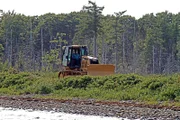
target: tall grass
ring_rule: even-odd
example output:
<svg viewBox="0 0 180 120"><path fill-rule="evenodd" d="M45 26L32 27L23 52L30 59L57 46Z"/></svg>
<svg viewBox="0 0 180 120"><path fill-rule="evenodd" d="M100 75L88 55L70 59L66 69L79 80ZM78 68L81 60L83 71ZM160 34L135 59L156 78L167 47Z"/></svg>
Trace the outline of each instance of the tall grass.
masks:
<svg viewBox="0 0 180 120"><path fill-rule="evenodd" d="M120 74L109 76L101 77L83 76L71 77L67 77L63 79L57 79L57 73L26 73L24 72L18 73L0 72L0 94L20 95L21 94L34 94L41 95L48 94L48 95L60 98L85 98L85 99L89 98L105 100L127 100L150 101L173 101L180 102L180 75L176 74L167 76L168 75L156 75L142 76L134 74Z"/></svg>

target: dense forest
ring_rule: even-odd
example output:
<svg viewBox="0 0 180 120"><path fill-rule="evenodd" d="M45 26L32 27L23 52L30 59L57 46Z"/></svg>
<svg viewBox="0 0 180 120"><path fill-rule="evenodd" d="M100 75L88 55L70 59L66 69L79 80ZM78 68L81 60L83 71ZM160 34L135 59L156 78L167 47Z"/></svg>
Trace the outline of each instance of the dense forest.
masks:
<svg viewBox="0 0 180 120"><path fill-rule="evenodd" d="M117 73L127 73L150 74L170 74L180 71L180 13L176 14L170 13L167 11L155 14L151 13L145 15L138 19L129 15L123 15L127 11L122 11L109 15L103 15L102 12L105 7L99 6L90 0L88 6L83 6L82 10L78 12L72 12L68 14L59 14L49 13L39 16L28 16L11 11L5 12L0 9L0 71L10 68L14 68L20 71L58 71L61 67L62 46L66 45L79 44L87 45L89 49L88 50L90 55L97 57L102 64L115 64Z"/></svg>

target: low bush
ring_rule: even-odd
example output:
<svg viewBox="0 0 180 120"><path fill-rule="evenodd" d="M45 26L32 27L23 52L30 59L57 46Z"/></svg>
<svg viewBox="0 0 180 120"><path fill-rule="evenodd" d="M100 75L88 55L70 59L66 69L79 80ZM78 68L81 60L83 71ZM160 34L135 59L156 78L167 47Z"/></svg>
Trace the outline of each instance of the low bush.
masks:
<svg viewBox="0 0 180 120"><path fill-rule="evenodd" d="M41 86L39 91L38 92L38 93L43 94L48 94L52 92L52 89L46 86Z"/></svg>
<svg viewBox="0 0 180 120"><path fill-rule="evenodd" d="M87 76L67 77L63 79L57 79L57 73L23 73L25 72L19 73L12 73L6 72L0 72L0 94L40 94L38 95L45 94L50 94L54 96L58 96L61 98L73 98L71 97L86 98L102 99L111 100L129 100L152 101L167 101L171 100L176 101L180 101L180 75L176 74L168 76L164 75L156 75L142 76L134 74L120 74L109 76L97 77Z"/></svg>

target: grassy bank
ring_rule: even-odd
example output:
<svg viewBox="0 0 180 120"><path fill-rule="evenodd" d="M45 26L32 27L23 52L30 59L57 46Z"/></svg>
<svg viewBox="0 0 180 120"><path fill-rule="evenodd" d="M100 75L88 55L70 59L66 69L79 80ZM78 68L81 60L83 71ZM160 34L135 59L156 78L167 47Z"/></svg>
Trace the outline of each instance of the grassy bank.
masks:
<svg viewBox="0 0 180 120"><path fill-rule="evenodd" d="M40 95L44 95L44 94L58 98L72 98L76 97L81 98L92 98L102 100L133 100L151 102L158 101L156 102L163 101L174 101L178 103L180 102L180 75L176 74L170 76L160 75L156 75L142 76L134 74L122 74L104 77L92 77L88 76L70 77L65 78L60 81L57 77L57 73L18 73L0 72L0 94L2 95L6 94L7 95L35 94Z"/></svg>

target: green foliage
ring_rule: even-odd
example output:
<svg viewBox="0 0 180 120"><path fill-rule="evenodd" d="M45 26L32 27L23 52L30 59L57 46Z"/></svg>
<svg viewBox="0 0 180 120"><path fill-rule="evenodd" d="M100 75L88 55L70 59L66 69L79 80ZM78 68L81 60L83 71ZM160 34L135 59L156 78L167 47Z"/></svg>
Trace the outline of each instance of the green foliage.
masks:
<svg viewBox="0 0 180 120"><path fill-rule="evenodd" d="M158 81L153 81L155 82L151 82L148 87L150 90L157 90L157 89L162 87L163 84L162 83Z"/></svg>
<svg viewBox="0 0 180 120"><path fill-rule="evenodd" d="M2 44L0 44L0 58L1 58L3 54L4 48Z"/></svg>
<svg viewBox="0 0 180 120"><path fill-rule="evenodd" d="M90 33L93 35L90 37L94 38L93 49L94 52L93 53L94 56L97 57L97 41L98 33L100 33L99 28L100 30L102 26L100 20L101 20L102 12L104 8L105 7L101 7L97 6L98 5L94 2L90 1L88 1L89 6L83 6L83 10L89 14L88 20L89 19L87 24L88 28L87 26L85 29L87 28L89 33Z"/></svg>
<svg viewBox="0 0 180 120"><path fill-rule="evenodd" d="M106 81L104 84L104 88L107 89L114 89L115 85L113 81Z"/></svg>
<svg viewBox="0 0 180 120"><path fill-rule="evenodd" d="M63 87L62 83L57 83L54 87L55 90L59 90L63 88Z"/></svg>
<svg viewBox="0 0 180 120"><path fill-rule="evenodd" d="M47 52L43 57L43 63L46 65L44 67L46 71L53 71L53 67L54 68L53 66L58 66L60 65L59 53L59 49L53 49L51 50L49 51L51 52Z"/></svg>
<svg viewBox="0 0 180 120"><path fill-rule="evenodd" d="M37 94L41 95L44 94L48 94L62 98L91 98L105 100L129 100L152 101L168 101L172 100L175 101L180 101L180 89L179 87L180 83L180 79L179 81L180 75L176 74L170 76L162 75L158 75L142 76L134 74L122 74L109 76L99 77L84 76L68 77L61 80L57 78L57 73L26 73L22 72L18 73L0 72L0 94L8 94L12 95L25 94Z"/></svg>
<svg viewBox="0 0 180 120"><path fill-rule="evenodd" d="M17 73L1 72L0 75L1 76L0 79L0 89L6 90L7 88L9 91L13 91L15 94L17 91L18 95L19 93L23 93L24 91L25 90L35 82L37 78L37 76L30 73L28 73L22 72L17 74Z"/></svg>
<svg viewBox="0 0 180 120"><path fill-rule="evenodd" d="M8 62L2 63L4 62L0 62L0 72L7 71L8 69Z"/></svg>
<svg viewBox="0 0 180 120"><path fill-rule="evenodd" d="M40 94L48 94L52 92L52 89L46 86L41 86L40 90L39 91Z"/></svg>
<svg viewBox="0 0 180 120"><path fill-rule="evenodd" d="M84 77L75 77L73 78L69 77L64 79L62 83L64 87L71 88L69 87L76 88L85 88L91 83L93 79L91 77L87 76L82 76Z"/></svg>
<svg viewBox="0 0 180 120"><path fill-rule="evenodd" d="M171 74L179 71L180 53L180 14L174 14L167 12L167 11L155 14L145 14L141 19L136 19L132 16L128 15L122 15L125 11L117 13L114 15L103 15L102 12L104 8L97 5L95 2L89 1L88 6L84 6L82 11L76 12L72 12L68 14L59 14L49 13L39 16L27 16L10 11L7 12L1 11L0 26L0 62L6 63L8 68L13 67L21 71L37 71L42 70L51 71L55 71L59 70L59 66L62 53L62 46L76 44L84 44L88 45L90 55L93 53L102 63L109 64L116 64L116 73L130 73L147 74L151 73L156 74L156 73L160 74L164 73ZM3 69L1 63L0 65L0 71Z"/></svg>

